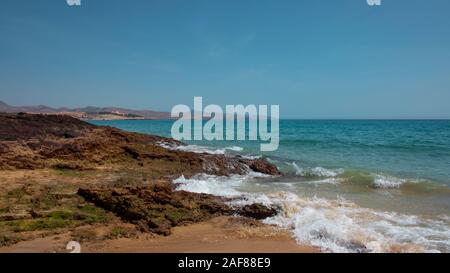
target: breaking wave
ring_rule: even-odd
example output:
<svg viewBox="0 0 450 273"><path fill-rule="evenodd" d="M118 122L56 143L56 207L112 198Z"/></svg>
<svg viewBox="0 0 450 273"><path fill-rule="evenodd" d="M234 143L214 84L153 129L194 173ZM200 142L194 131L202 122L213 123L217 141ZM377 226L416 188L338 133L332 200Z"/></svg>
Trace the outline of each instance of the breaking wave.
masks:
<svg viewBox="0 0 450 273"><path fill-rule="evenodd" d="M178 190L183 190L200 193L205 193L229 197L236 197L229 204L233 206L241 206L254 203L261 203L265 205L279 208L280 212L277 216L264 220L265 223L275 225L290 230L299 244L305 244L318 247L327 252L445 252L450 250L450 222L448 217L442 217L437 220L424 219L420 217L389 212L383 212L361 207L354 203L343 199L332 200L314 197L306 198L290 192L280 191L269 193L250 192L245 190L247 186L255 184L255 178L268 176L256 173L250 173L246 175L236 175L229 177L221 177L203 174L188 178L182 176L174 181Z"/></svg>
<svg viewBox="0 0 450 273"><path fill-rule="evenodd" d="M238 190L245 182L251 179L261 177L270 177L267 175L255 172L250 172L245 175L233 175L228 177L222 176L218 176L206 174L199 174L194 176L190 178L185 178L183 175L172 182L177 186L177 190L183 190L191 192L201 193L205 193L215 195L229 197L235 197L240 196L245 194Z"/></svg>
<svg viewBox="0 0 450 273"><path fill-rule="evenodd" d="M171 150L190 152L196 153L217 154L225 154L227 150L238 152L245 150L241 147L237 146L233 146L222 148L212 148L204 146L194 145L175 145L170 143L164 142L159 142L158 145L164 148Z"/></svg>
<svg viewBox="0 0 450 273"><path fill-rule="evenodd" d="M293 161L292 165L297 175L305 177L335 177L342 173L343 171L342 169L338 169L334 170L328 169L322 167L306 168L301 168L294 162Z"/></svg>
<svg viewBox="0 0 450 273"><path fill-rule="evenodd" d="M409 185L407 186L415 185L418 190L426 188L426 186L433 186L431 182L421 179L411 179L396 177L391 175L379 173L371 173L363 171L347 170L341 168L337 169L330 169L322 167L299 167L296 162L286 163L291 166L296 176L307 179L307 183L312 183L319 184L323 183L336 184L347 184L367 186L373 189L398 189L404 186Z"/></svg>
<svg viewBox="0 0 450 273"><path fill-rule="evenodd" d="M292 193L281 192L269 195L270 200L283 208L280 214L264 221L269 224L274 224L291 230L299 243L312 245L320 248L325 251L334 252L435 252L448 251L450 247L450 235L449 222L423 219L419 217L388 212L381 212L361 207L351 202L342 199L334 200L329 200L321 198L302 198Z"/></svg>

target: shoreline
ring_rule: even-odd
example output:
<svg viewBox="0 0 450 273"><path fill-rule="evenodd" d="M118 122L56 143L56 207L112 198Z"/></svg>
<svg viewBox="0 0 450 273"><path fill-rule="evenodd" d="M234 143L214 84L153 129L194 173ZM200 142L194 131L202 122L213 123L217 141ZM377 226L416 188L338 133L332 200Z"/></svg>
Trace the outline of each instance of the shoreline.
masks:
<svg viewBox="0 0 450 273"><path fill-rule="evenodd" d="M81 243L81 253L320 253L321 251L315 247L299 245L291 236L288 231L263 224L257 221L250 221L241 217L225 216L227 217L217 217L210 220L184 226L175 227L171 236L160 236L149 234L142 234L136 237L101 240L94 240ZM69 251L64 248L71 237L69 233L65 233L22 242L12 246L0 248L0 253L65 253ZM94 227L90 229L101 231L104 227Z"/></svg>
<svg viewBox="0 0 450 273"><path fill-rule="evenodd" d="M141 231L137 226L124 220L110 212L106 212L108 219L104 224L100 222L83 224L33 230L23 230L25 232L1 234L0 241L5 239L22 237L13 243L0 246L0 253L67 253L66 244L70 241L79 241L82 246L83 252L92 253L227 253L316 253L321 251L317 248L298 244L290 231L274 226L265 224L258 220L241 216L218 216L195 223L188 223L173 227L169 235L165 236L150 232ZM104 170L97 170L78 172L62 172L51 169L43 170L0 170L0 187L9 194L23 188L25 192L39 188L54 188L62 198L68 198L74 194L77 188L86 185L94 186L106 179L115 180L113 175L106 176ZM25 210L15 213L3 214L0 220L0 232L9 223L24 223L30 219ZM63 209L69 213L70 208Z"/></svg>
<svg viewBox="0 0 450 273"><path fill-rule="evenodd" d="M312 252L312 248L299 250L296 240L320 247L323 251L342 252L447 252L446 236L448 217L438 215L434 218L389 209L389 206L409 205L430 196L428 189L419 184L389 176L331 169L296 166L294 162L290 168L281 168L269 159L242 156L232 153L210 153L200 149L189 149L173 139L124 131L113 127L96 126L65 116L0 115L0 152L0 185L0 246L21 246L39 251L36 242L52 245L61 252L62 241L57 247L53 241L66 234L65 240L81 240L87 252L153 251L151 245L159 245L155 251L242 252L253 251L272 252ZM249 221L239 224L234 222L235 229L254 230L248 237L240 237L236 230L227 231L229 224L219 224L211 219L243 215ZM248 227L251 218L260 220L286 230L285 234L261 238L256 231L262 227L253 224ZM364 193L364 205L350 198L337 199L311 195L321 189L339 192ZM172 234L184 234L197 239L185 243L177 242L181 237ZM388 209L384 210L375 206L381 201ZM394 199L398 196L405 196L405 200ZM200 235L209 234L204 241ZM214 237L228 232L228 236ZM290 171L295 171L295 176L290 177ZM443 198L448 192L439 192ZM296 183L297 179L309 183ZM270 185L271 192L264 191ZM303 179L312 175L312 180ZM283 248L288 245L296 247Z"/></svg>
<svg viewBox="0 0 450 273"><path fill-rule="evenodd" d="M178 141L158 136L128 132L110 127L98 126L67 116L49 115L33 115L21 113L0 115L0 177L0 252L8 251L17 252L62 252L67 241L79 241L88 247L98 242L110 242L112 247L98 248L99 252L126 251L125 243L114 244L126 238L131 245L137 245L129 251L151 251L151 245L158 245L152 251L185 252L197 251L192 247L197 242L198 251L260 251L264 252L283 251L279 243L270 242L274 237L291 247L285 251L298 250L295 241L286 234L261 237L257 231L262 230L274 234L273 228L258 221L277 214L276 208L257 203L234 207L227 204L227 197L177 190L172 180L178 177L190 177L202 173L221 176L242 175L252 171L268 175L281 175L276 166L262 159L249 159L167 149L161 146L161 142L172 145L181 145ZM208 243L201 239L205 234L227 236L222 238L226 245L219 248L221 239L217 238ZM259 244L261 248L255 249L252 244ZM241 215L238 221L233 215ZM184 237L192 238L186 243ZM246 232L247 237L239 237Z"/></svg>

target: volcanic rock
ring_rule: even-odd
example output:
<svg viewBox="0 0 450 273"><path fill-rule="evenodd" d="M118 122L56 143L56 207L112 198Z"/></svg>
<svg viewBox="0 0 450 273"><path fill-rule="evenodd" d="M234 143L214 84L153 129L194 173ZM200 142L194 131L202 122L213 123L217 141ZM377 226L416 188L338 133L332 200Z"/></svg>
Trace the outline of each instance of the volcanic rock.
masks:
<svg viewBox="0 0 450 273"><path fill-rule="evenodd" d="M94 125L68 116L58 115L38 115L22 113L18 114L0 114L0 169L32 169L51 168L81 170L92 169L106 164L115 165L121 168L131 169L137 166L147 168L159 177L184 175L188 177L200 173L205 173L213 175L227 176L231 174L245 174L250 170L271 175L281 174L276 167L263 159L252 160L222 155L196 153L164 148L159 143L163 143L178 146L184 144L173 139L124 131L114 128Z"/></svg>
<svg viewBox="0 0 450 273"><path fill-rule="evenodd" d="M254 218L260 220L275 216L277 214L277 210L273 208L267 207L261 204L257 203L255 204L247 205L240 209L239 214L240 214L247 217Z"/></svg>

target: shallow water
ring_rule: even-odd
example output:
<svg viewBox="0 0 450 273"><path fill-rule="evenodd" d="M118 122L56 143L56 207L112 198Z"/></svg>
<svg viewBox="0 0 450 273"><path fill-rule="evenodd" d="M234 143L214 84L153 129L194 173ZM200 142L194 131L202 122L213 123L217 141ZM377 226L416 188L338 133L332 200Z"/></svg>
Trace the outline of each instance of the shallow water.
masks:
<svg viewBox="0 0 450 273"><path fill-rule="evenodd" d="M192 179L181 178L176 181L184 190L242 197L241 202L252 202L256 200L281 207L283 212L278 216L266 221L290 229L299 242L312 244L326 251L341 252L366 252L403 251L407 252L430 251L450 252L450 121L400 120L281 120L280 125L280 148L276 152L260 154L258 142L190 142L190 146L182 148L192 151L231 154L239 154L247 156L263 156L278 166L286 175L282 177L258 177L254 174L243 177L222 178L202 175ZM125 130L169 136L172 121L131 120L127 121L94 121L95 124L114 126Z"/></svg>

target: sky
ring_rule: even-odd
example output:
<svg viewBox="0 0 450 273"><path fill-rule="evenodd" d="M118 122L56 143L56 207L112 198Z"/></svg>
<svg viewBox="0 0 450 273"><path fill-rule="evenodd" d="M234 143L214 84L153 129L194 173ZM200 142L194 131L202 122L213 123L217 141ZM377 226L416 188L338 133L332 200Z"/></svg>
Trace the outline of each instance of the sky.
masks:
<svg viewBox="0 0 450 273"><path fill-rule="evenodd" d="M280 105L280 116L286 118L381 118L450 117L450 0L382 0L382 6L368 6L365 0L167 0L81 0L81 6L68 6L65 0L0 0L0 100L13 105L40 105L75 107L93 105L169 111L176 104L193 105L193 96L203 96L204 104L257 104Z"/></svg>

